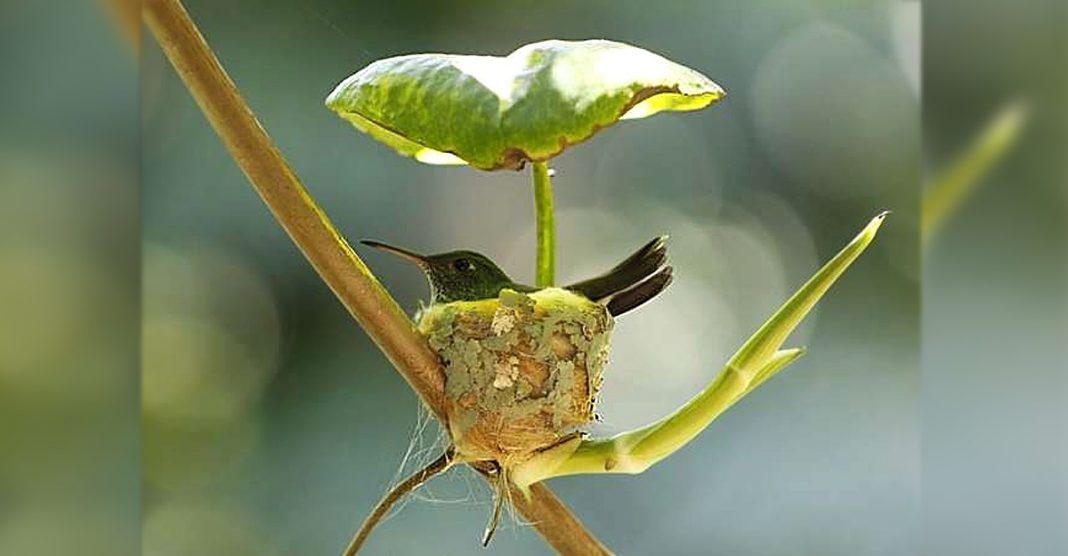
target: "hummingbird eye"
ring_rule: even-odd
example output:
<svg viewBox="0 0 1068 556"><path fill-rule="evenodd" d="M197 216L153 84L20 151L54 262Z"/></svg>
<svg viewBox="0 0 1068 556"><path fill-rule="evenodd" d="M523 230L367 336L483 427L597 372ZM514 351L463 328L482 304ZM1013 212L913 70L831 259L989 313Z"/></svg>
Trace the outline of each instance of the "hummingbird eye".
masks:
<svg viewBox="0 0 1068 556"><path fill-rule="evenodd" d="M474 265L466 258L461 258L454 261L453 265L455 269L462 272L466 272L474 269Z"/></svg>

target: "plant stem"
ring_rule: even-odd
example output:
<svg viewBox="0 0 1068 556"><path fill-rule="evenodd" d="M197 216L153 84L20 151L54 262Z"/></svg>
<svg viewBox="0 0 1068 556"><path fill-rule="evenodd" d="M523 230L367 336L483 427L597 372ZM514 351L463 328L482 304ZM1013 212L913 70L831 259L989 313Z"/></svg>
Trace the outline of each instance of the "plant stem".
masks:
<svg viewBox="0 0 1068 556"><path fill-rule="evenodd" d="M146 22L204 113L256 190L282 226L325 282L437 416L444 417L444 379L438 358L414 328L410 320L352 249L304 187L256 118L190 18L179 0L148 0L143 4Z"/></svg>
<svg viewBox="0 0 1068 556"><path fill-rule="evenodd" d="M452 466L454 453L451 448L438 458L413 474L390 490L382 499L364 521L341 556L355 556L373 530L389 511L401 498L417 489L434 477L446 471Z"/></svg>
<svg viewBox="0 0 1068 556"><path fill-rule="evenodd" d="M555 229L552 185L550 171L546 162L534 162L532 172L533 178L536 218L537 249L536 264L536 286L540 288L553 286L555 281Z"/></svg>
<svg viewBox="0 0 1068 556"><path fill-rule="evenodd" d="M548 543L561 555L588 556L611 556L612 554L578 519L564 503L543 482L530 486L529 494L525 494L515 487L511 486L510 501L526 520L539 531Z"/></svg>
<svg viewBox="0 0 1068 556"><path fill-rule="evenodd" d="M322 278L432 412L441 420L445 421L444 376L440 361L408 317L343 238L306 190L249 108L179 0L144 0L142 14L151 32L213 127L272 213ZM546 486L534 485L529 500L514 496L515 506L552 547L564 555L610 554Z"/></svg>

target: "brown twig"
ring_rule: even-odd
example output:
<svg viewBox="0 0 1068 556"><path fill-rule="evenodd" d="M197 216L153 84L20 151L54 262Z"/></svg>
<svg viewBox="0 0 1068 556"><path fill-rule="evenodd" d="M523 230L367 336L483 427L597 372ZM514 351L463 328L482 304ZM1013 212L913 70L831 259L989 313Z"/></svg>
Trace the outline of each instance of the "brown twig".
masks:
<svg viewBox="0 0 1068 556"><path fill-rule="evenodd" d="M564 555L575 555L608 556L612 554L579 520L563 502L545 484L539 483L530 487L530 499L526 499L521 491L513 488L510 498L513 505L531 525L535 527L557 552Z"/></svg>
<svg viewBox="0 0 1068 556"><path fill-rule="evenodd" d="M382 521L393 506L405 496L417 489L434 477L446 471L452 466L454 454L450 448L439 457L398 484L388 491L364 521L341 556L355 556L366 541L373 529Z"/></svg>
<svg viewBox="0 0 1068 556"><path fill-rule="evenodd" d="M275 217L329 287L435 415L444 420L444 375L438 359L407 316L340 234L305 189L241 96L179 0L144 0L143 15L149 28L215 130ZM567 555L596 555L609 553L546 486L534 485L529 501L519 494L512 497L518 510L559 553Z"/></svg>

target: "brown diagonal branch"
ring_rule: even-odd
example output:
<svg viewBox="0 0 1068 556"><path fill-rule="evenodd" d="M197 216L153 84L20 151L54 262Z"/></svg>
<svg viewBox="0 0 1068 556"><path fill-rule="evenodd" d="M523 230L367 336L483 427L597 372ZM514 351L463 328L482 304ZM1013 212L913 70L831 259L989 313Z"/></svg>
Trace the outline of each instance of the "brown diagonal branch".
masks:
<svg viewBox="0 0 1068 556"><path fill-rule="evenodd" d="M525 499L523 493L513 487L510 499L513 505L539 532L543 537L560 555L609 556L613 554L588 530L562 501L544 483L537 483L530 488L530 500Z"/></svg>
<svg viewBox="0 0 1068 556"><path fill-rule="evenodd" d="M437 416L443 417L443 377L437 357L414 329L410 320L363 263L310 196L247 105L178 0L147 0L144 5L144 16L147 24L204 113L254 187L276 218L321 277Z"/></svg>
<svg viewBox="0 0 1068 556"><path fill-rule="evenodd" d="M444 419L444 375L439 361L424 339L415 330L412 322L340 234L303 186L243 99L179 0L144 0L143 16L155 38L211 124L265 203L324 281L435 415ZM516 506L524 516L559 553L569 555L609 554L606 550L547 487L536 485L528 502L520 495L512 496Z"/></svg>

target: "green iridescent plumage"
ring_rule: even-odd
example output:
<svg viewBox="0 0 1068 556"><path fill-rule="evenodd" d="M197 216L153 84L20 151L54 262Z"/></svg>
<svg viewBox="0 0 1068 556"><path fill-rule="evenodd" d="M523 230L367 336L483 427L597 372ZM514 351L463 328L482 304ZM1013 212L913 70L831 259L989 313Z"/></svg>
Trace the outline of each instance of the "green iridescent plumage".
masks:
<svg viewBox="0 0 1068 556"><path fill-rule="evenodd" d="M534 287L515 282L488 257L473 251L460 250L432 255L421 255L408 250L371 240L363 240L364 244L402 257L418 265L427 277L431 289L430 305L460 301L473 301L496 298L504 288L527 294L539 290ZM666 235L652 240L615 267L600 276L562 287L593 301L605 305L613 316L618 316L641 305L661 292L671 283L673 268L667 264Z"/></svg>

